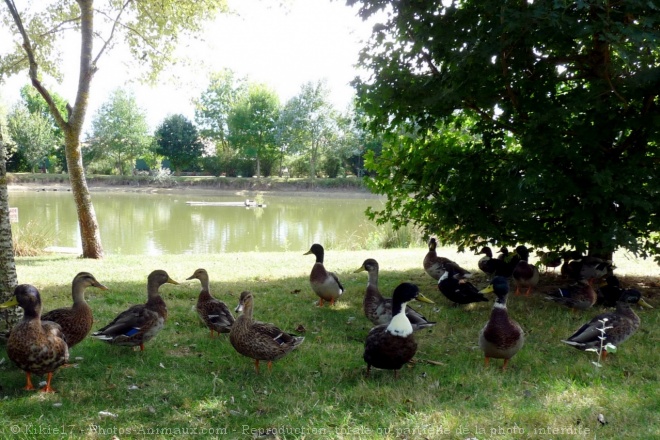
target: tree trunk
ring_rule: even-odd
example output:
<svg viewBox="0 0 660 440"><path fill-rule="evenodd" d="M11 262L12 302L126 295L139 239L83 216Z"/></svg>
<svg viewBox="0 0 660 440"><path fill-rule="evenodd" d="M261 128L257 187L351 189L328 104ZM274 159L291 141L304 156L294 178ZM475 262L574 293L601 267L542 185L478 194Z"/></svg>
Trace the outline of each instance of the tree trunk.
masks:
<svg viewBox="0 0 660 440"><path fill-rule="evenodd" d="M7 187L6 170L6 151L2 133L2 127L0 127L0 303L8 300L11 296L17 284L17 276L14 258L12 235L9 213L8 191ZM21 314L21 309L17 307L3 310L0 314L0 333L5 334L18 320Z"/></svg>
<svg viewBox="0 0 660 440"><path fill-rule="evenodd" d="M66 156L67 164L73 197L76 205L82 245L83 254L83 258L90 258L99 259L103 258L103 250L101 243L100 231L86 180L82 160L81 151L77 134L68 132L66 134Z"/></svg>

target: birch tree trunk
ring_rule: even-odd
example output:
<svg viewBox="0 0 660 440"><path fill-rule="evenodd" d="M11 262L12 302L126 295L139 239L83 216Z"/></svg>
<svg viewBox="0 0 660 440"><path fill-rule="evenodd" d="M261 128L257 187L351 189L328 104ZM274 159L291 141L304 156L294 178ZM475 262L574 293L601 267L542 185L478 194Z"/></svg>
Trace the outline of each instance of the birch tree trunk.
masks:
<svg viewBox="0 0 660 440"><path fill-rule="evenodd" d="M8 194L6 172L6 149L3 138L2 127L0 127L0 303L8 300L11 296L17 284L17 276L14 258L12 235L9 212ZM0 311L0 334L5 334L18 320L21 313L21 309L16 307Z"/></svg>

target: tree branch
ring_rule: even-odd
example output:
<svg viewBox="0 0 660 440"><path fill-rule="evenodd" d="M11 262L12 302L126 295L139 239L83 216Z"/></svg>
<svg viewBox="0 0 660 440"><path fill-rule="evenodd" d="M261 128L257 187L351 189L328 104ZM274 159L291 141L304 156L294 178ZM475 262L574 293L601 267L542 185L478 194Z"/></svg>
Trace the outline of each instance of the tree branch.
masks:
<svg viewBox="0 0 660 440"><path fill-rule="evenodd" d="M46 89L38 78L38 65L30 39L24 26L13 0L4 0L23 39L22 46L27 56L29 64L29 75L32 84L42 96L46 102L50 110L58 125L64 129L69 123L64 119L47 89Z"/></svg>

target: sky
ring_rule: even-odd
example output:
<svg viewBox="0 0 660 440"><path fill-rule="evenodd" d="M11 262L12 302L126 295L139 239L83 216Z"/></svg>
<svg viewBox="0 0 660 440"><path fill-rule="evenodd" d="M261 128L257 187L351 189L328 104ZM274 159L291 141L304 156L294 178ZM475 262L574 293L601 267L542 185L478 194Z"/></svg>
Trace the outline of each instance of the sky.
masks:
<svg viewBox="0 0 660 440"><path fill-rule="evenodd" d="M167 115L182 113L194 122L194 109L190 99L199 97L208 85L208 73L229 67L239 76L247 76L250 81L268 84L278 95L282 103L297 94L303 84L309 81L326 80L330 92L330 100L338 110L344 110L355 94L349 83L358 73L355 67L359 51L371 34L371 25L362 21L357 15L357 9L346 6L344 0L288 0L284 2L267 0L227 0L233 14L222 14L206 27L202 41L183 44L177 54L183 61L162 75L156 87L140 85L131 75L131 70L119 49L102 56L92 83L90 105L85 124L87 131L96 111L108 98L111 91L120 87L133 91L140 107L146 112L149 125L153 130ZM64 66L70 66L63 84L48 83L49 88L73 102L77 83L77 46L71 56L64 54ZM8 106L17 100L20 87L28 83L27 71L0 85L0 99ZM0 54L5 49L0 40Z"/></svg>

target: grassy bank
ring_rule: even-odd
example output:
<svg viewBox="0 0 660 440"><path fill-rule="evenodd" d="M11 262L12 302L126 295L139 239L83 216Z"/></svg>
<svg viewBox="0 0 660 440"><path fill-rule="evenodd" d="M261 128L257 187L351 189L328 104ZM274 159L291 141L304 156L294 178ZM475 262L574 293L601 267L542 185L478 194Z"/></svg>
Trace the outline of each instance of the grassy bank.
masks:
<svg viewBox="0 0 660 440"><path fill-rule="evenodd" d="M111 257L99 262L66 257L28 257L17 259L19 282L35 284L42 292L45 311L70 304L70 282L77 271L88 270L110 289L104 292L88 288L87 296L99 328L130 305L144 302L146 277L153 269L165 269L181 286L165 285L160 289L170 311L165 329L141 353L88 338L71 350L79 367L58 370L53 381L56 395L23 391L25 375L8 361L4 348L0 348L0 438L142 438L165 439L187 430L204 438L276 438L262 434L275 432L279 438L392 439L412 438L453 439L532 439L655 438L660 430L658 323L658 285L656 264L619 259L624 282L639 285L655 310L638 311L643 327L598 369L592 363L595 354L580 352L559 342L601 309L575 313L543 300L539 292L530 298L510 297L509 310L527 332L526 344L503 373L496 360L486 369L477 344L477 333L488 318L492 302L457 308L451 306L420 266L426 249L404 250L354 251L326 250L326 267L337 272L348 290L334 308L317 308L307 278L314 256L302 256L303 252L135 257ZM377 258L381 266L380 287L388 294L402 281L413 281L437 305L414 305L438 325L417 335L419 347L415 363L403 368L395 381L392 372L375 370L369 378L364 378L363 343L370 326L361 310L366 273L353 273L367 257ZM226 335L211 340L193 310L200 283L184 280L200 266L209 270L213 295L234 307L242 290L255 292L255 317L291 332L302 325L306 339L300 348L274 364L272 373L255 374L252 361L234 352ZM487 283L476 271L478 256L439 251L475 271L478 288ZM550 289L559 282L553 275L543 277L539 291ZM599 413L608 423L598 423Z"/></svg>
<svg viewBox="0 0 660 440"><path fill-rule="evenodd" d="M249 191L284 191L288 192L307 191L348 191L369 192L362 179L354 178L325 178L313 179L269 177L265 178L239 178L204 176L170 176L163 178L158 178L151 176L125 176L95 175L91 174L86 176L88 185L99 187L105 186L135 188L147 186L157 188L180 189L203 189ZM14 173L7 173L7 180L9 185L19 185L23 184L36 185L69 185L68 174Z"/></svg>

